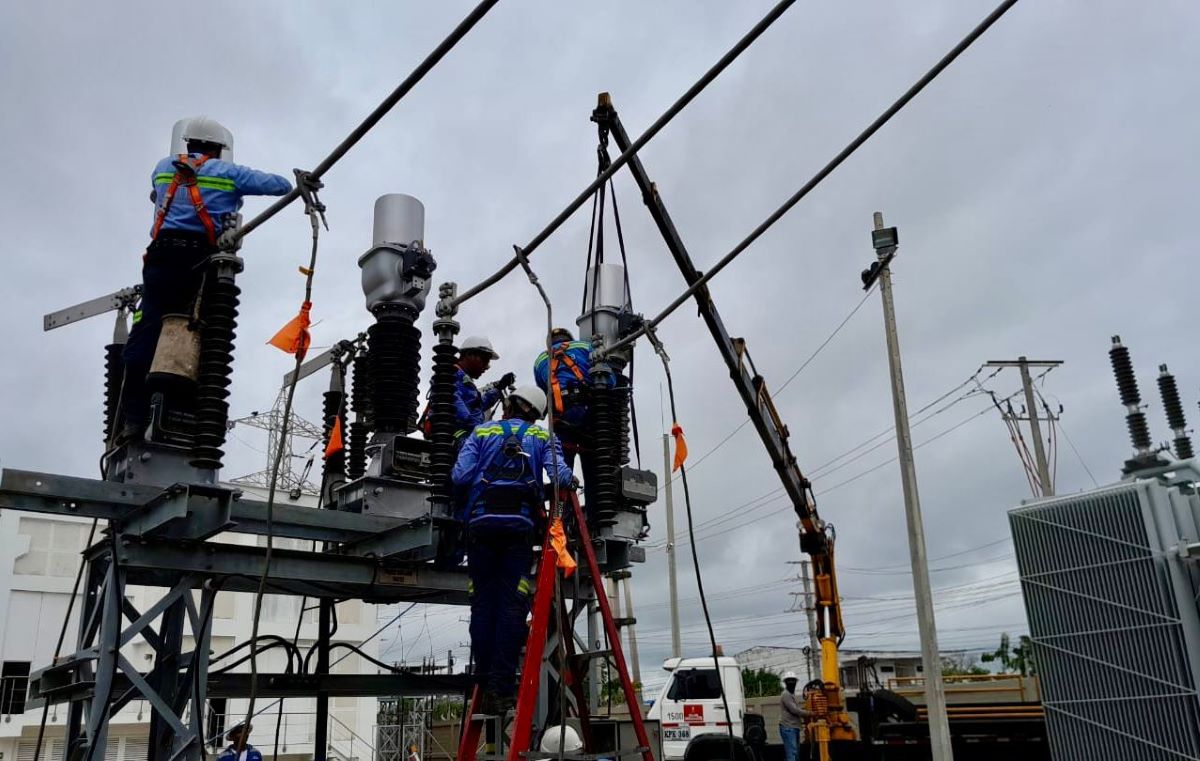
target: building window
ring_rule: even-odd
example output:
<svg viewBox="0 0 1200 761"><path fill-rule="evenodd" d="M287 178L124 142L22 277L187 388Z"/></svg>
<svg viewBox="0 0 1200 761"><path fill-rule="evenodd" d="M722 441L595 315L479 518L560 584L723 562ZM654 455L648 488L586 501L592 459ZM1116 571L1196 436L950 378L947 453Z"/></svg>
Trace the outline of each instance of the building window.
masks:
<svg viewBox="0 0 1200 761"><path fill-rule="evenodd" d="M78 523L21 517L18 526L18 533L29 538L29 550L14 561L13 573L19 575L37 575L67 578L74 577L81 561L80 554L85 547L88 533L88 525Z"/></svg>
<svg viewBox="0 0 1200 761"><path fill-rule="evenodd" d="M24 713L31 663L26 661L4 661L0 670L0 713L7 715Z"/></svg>
<svg viewBox="0 0 1200 761"><path fill-rule="evenodd" d="M895 667L890 665L883 665L885 666L880 666L879 671L883 673L895 673Z"/></svg>

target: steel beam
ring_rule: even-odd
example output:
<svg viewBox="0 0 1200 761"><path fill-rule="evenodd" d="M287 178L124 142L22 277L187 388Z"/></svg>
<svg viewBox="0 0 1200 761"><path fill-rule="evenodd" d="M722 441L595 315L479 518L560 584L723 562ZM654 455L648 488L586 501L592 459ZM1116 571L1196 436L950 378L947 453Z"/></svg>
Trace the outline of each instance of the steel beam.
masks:
<svg viewBox="0 0 1200 761"><path fill-rule="evenodd" d="M272 550L268 589L269 593L303 595L316 598L334 596L380 603L411 601L445 604L466 604L467 569L438 570L427 564L386 564L375 559L277 548ZM255 592L265 567L265 547L208 542L184 543L156 540L123 543L118 561L130 584L153 586L169 586L180 573L219 580L222 591ZM107 546L98 545L88 552L99 556L108 552Z"/></svg>

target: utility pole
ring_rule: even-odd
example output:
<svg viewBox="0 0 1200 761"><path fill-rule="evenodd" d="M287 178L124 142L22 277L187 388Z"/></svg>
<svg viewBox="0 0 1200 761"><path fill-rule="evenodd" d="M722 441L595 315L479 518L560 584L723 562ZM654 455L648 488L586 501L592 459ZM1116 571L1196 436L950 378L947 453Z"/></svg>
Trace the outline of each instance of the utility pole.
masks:
<svg viewBox="0 0 1200 761"><path fill-rule="evenodd" d="M821 649L816 629L814 596L809 573L809 562L806 558L799 561L800 575L803 587L803 601L809 635L809 652L807 657L808 677L810 681L816 678L821 672Z"/></svg>
<svg viewBox="0 0 1200 761"><path fill-rule="evenodd" d="M634 612L632 596L632 574L628 569L614 572L612 576L614 583L618 584L618 589L623 589L624 605L625 610L624 614L623 625L627 635L628 645L632 669L632 677L640 697L641 691L640 665L636 633L636 626L637 620Z"/></svg>
<svg viewBox="0 0 1200 761"><path fill-rule="evenodd" d="M896 227L884 228L882 213L875 211L872 238L877 260L863 274L864 289L868 289L878 280L882 299L895 419L895 426L905 506L917 618L921 643L927 712L933 761L952 761L953 755L949 729L923 527L905 392L890 273L890 265L898 247L898 233Z"/></svg>
<svg viewBox="0 0 1200 761"><path fill-rule="evenodd" d="M672 651L672 657L678 658L682 656L681 640L679 619L674 518L672 491L672 461L670 449L671 436L664 432L663 437L666 525L666 553L668 568L669 602Z"/></svg>
<svg viewBox="0 0 1200 761"><path fill-rule="evenodd" d="M1030 361L1024 356L1020 356L1016 361L989 361L984 366L1001 368L1006 367L1018 367L1021 375L1026 404L1027 415L1034 445L1034 453L1041 496L1046 497L1054 496L1054 488L1044 445L1030 371L1030 367L1040 367L1051 368L1061 365L1063 361L1051 360Z"/></svg>

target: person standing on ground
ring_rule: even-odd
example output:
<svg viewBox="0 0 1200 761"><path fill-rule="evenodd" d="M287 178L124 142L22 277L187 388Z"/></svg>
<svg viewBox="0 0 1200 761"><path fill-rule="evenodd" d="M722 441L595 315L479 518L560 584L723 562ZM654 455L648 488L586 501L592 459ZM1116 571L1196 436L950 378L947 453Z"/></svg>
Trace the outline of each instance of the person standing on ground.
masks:
<svg viewBox="0 0 1200 761"><path fill-rule="evenodd" d="M780 696L780 733L784 748L785 761L798 761L800 746L806 721L811 714L799 704L795 692L798 682L798 678L794 672L789 671L784 674L783 679L784 689Z"/></svg>

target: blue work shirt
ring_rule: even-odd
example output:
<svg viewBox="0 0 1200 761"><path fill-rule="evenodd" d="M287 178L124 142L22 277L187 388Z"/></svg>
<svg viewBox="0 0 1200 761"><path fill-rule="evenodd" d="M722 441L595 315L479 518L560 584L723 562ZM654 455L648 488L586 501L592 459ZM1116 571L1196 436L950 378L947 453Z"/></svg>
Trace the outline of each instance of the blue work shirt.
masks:
<svg viewBox="0 0 1200 761"><path fill-rule="evenodd" d="M217 761L263 761L263 757L260 751L255 748L251 745L247 744L245 750L240 754L236 753L235 748L232 744L222 751L217 757Z"/></svg>
<svg viewBox="0 0 1200 761"><path fill-rule="evenodd" d="M553 344L552 350L557 354L561 351L562 355L555 363L555 375L561 393L569 397L569 391L577 387L588 386L591 361L592 344L584 341L560 341ZM558 409L550 379L550 354L544 351L535 360L533 370L535 382L546 394L556 413L562 421L569 425L578 426L584 423L586 416L586 407L580 404L572 405L564 398L563 409Z"/></svg>
<svg viewBox="0 0 1200 761"><path fill-rule="evenodd" d="M486 487L530 488L530 508L542 505L542 477L556 471L558 484L564 486L572 481L573 474L565 462L559 441L543 428L519 419L508 419L477 426L465 440L451 475L452 482L458 490L466 492L461 514L456 517L467 522L473 527L490 524L511 526L515 524L530 526L534 525L533 516L526 514L490 515L486 510L481 497ZM521 439L521 449L528 458L528 468L521 480L498 479L490 483L486 481L485 475L492 463L503 457L503 446L508 436L505 427L515 435L522 427L526 427Z"/></svg>
<svg viewBox="0 0 1200 761"><path fill-rule="evenodd" d="M286 178L210 157L196 172L201 196L219 234L223 215L236 212L241 208L243 197L249 195L281 196L289 192L293 186ZM176 192L161 229L205 233L205 228L196 212L188 191L181 185L176 188ZM174 164L179 156L169 156L159 161L152 176L152 183L156 217L159 209L165 201L166 191L176 171ZM196 159L203 154L189 154Z"/></svg>
<svg viewBox="0 0 1200 761"><path fill-rule="evenodd" d="M477 387L474 380L460 367L456 372L455 386L456 440L463 437L484 421L484 411L492 407L499 399L501 390L488 386L482 393Z"/></svg>

